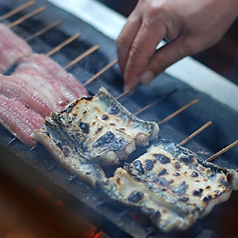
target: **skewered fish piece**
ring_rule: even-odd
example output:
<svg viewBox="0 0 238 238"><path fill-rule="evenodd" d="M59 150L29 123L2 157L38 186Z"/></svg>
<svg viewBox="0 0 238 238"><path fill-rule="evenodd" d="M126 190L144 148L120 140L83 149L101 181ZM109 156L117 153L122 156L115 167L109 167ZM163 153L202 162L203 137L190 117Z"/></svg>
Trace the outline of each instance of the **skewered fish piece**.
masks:
<svg viewBox="0 0 238 238"><path fill-rule="evenodd" d="M30 134L31 135L35 129L40 128L44 120L42 116L38 113L29 108L28 108L20 101L16 99L12 98L8 98L3 95L0 94L0 124L1 124L16 137L23 143L29 146L30 147L34 146L37 142L31 138Z"/></svg>
<svg viewBox="0 0 238 238"><path fill-rule="evenodd" d="M212 210L214 206L229 199L231 192L238 189L238 176L236 170L222 168L208 162L201 160L197 155L185 148L171 142L160 140L149 148L145 153L123 168L118 168L115 172L113 177L106 179L102 182L98 181L98 185L104 196L112 202L130 207L140 211L143 214L150 218L151 222L162 232L167 232L178 229L183 230L188 229L196 220L204 217Z"/></svg>
<svg viewBox="0 0 238 238"><path fill-rule="evenodd" d="M137 145L142 146L147 145L149 141L157 138L159 130L158 125L154 122L144 121L134 116L124 107L104 88L100 88L99 92L95 96L82 98L70 104L66 109L59 113L55 112L51 113L50 117L46 118L45 125L40 130L36 130L33 134L33 138L37 140L46 134L50 134L48 130L48 122L51 121L58 125L57 128L69 136L77 147L79 149L95 162L101 165L111 165L118 164L121 159L126 159L128 155L134 151ZM43 145L47 146L47 142L40 140Z"/></svg>
<svg viewBox="0 0 238 238"><path fill-rule="evenodd" d="M85 181L94 187L97 180L101 180L106 177L101 167L93 163L91 159L86 156L72 139L63 131L59 128L60 126L52 120L48 119L40 130L44 130L48 133L34 133L34 139L39 142L42 143L55 159L60 164L70 172L75 175L76 174L80 179Z"/></svg>
<svg viewBox="0 0 238 238"><path fill-rule="evenodd" d="M15 77L24 82L30 87L39 92L51 103L50 109L53 111L59 111L64 109L67 104L83 96L88 96L88 93L85 87L70 73L69 73L56 62L47 55L41 54L32 53L30 56L22 58L19 62L15 70L11 75Z"/></svg>
<svg viewBox="0 0 238 238"><path fill-rule="evenodd" d="M1 34L0 41L0 50L1 54L0 61L0 73L4 73L5 72L19 60L19 59L32 53L32 49L31 48L26 41L13 32L9 27L4 24L0 23L0 36Z"/></svg>
<svg viewBox="0 0 238 238"><path fill-rule="evenodd" d="M21 80L20 81L17 77L6 75L1 75L0 73L0 93L9 98L14 98L20 101L28 108L30 108L35 111L39 113L43 117L48 116L51 112L52 111L50 107L51 103L44 97L35 89L31 87L25 82Z"/></svg>

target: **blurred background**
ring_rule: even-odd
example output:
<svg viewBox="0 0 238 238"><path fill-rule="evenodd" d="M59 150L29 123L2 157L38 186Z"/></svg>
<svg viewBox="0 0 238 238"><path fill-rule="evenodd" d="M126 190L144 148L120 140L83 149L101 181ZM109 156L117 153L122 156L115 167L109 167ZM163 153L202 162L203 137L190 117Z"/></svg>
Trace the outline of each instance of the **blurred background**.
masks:
<svg viewBox="0 0 238 238"><path fill-rule="evenodd" d="M193 56L194 58L207 66L225 77L237 84L238 84L238 18L230 28L223 38L216 44L212 47L200 53ZM126 17L128 16L135 6L138 0L98 0L109 7L115 10Z"/></svg>

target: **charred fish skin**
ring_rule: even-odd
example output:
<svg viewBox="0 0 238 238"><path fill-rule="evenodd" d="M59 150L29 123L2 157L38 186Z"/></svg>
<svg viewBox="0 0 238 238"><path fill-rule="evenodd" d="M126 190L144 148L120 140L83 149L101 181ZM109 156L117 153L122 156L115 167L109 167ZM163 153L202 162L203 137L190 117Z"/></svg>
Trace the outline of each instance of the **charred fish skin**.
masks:
<svg viewBox="0 0 238 238"><path fill-rule="evenodd" d="M81 180L85 181L93 187L95 187L96 181L101 179L105 177L103 170L97 165L92 162L78 147L74 145L74 143L66 134L61 131L56 123L50 118L46 118L44 125L39 129L34 131L32 135L32 138L39 142L49 151L56 161L70 172L75 175L76 174Z"/></svg>
<svg viewBox="0 0 238 238"><path fill-rule="evenodd" d="M72 103L60 113L53 113L51 116L52 120L59 124L62 130L75 140L85 153L97 163L101 165L112 165L119 164L120 160L126 159L136 148L136 146L144 146L148 144L150 140L154 140L158 138L159 126L154 122L144 121L134 116L115 99L104 88L100 88L99 93L92 97L84 97Z"/></svg>
<svg viewBox="0 0 238 238"><path fill-rule="evenodd" d="M166 233L174 229L185 229L189 228L190 224L194 222L196 218L193 214L181 214L176 211L176 209L172 209L165 199L158 194L151 190L144 184L134 179L126 170L122 168L118 168L115 172L113 177L107 178L97 182L97 188L100 192L102 197L106 199L110 203L116 206L123 208L129 209L131 213L140 214L143 218L143 220L149 219L152 224L162 233Z"/></svg>
<svg viewBox="0 0 238 238"><path fill-rule="evenodd" d="M132 162L132 163L125 166L126 170L137 180L146 184L149 188L162 196L169 202L176 205L178 209L188 213L198 210L201 214L206 213L206 209L213 200L215 200L232 191L232 181L230 172L224 168L220 168L212 163L206 162L200 159L193 153L187 149L179 146L172 142L168 142L160 140L157 144L152 145L148 150L147 153ZM138 165L140 165L140 169L138 169Z"/></svg>
<svg viewBox="0 0 238 238"><path fill-rule="evenodd" d="M145 121L135 116L130 112L121 104L113 97L111 95L106 89L102 87L99 91L98 97L101 102L104 102L105 106L104 108L105 112L105 118L101 119L106 120L108 119L110 123L115 123L121 122L121 124L125 126L121 128L121 130L125 130L128 128L132 128L136 131L132 134L136 133L136 144L142 146L148 145L149 140L154 140L158 138L159 127L157 123L149 121ZM138 129L139 127L141 131L137 132L136 129Z"/></svg>
<svg viewBox="0 0 238 238"><path fill-rule="evenodd" d="M145 215L151 217L151 222L161 231L166 233L176 229L183 230L188 229L197 220L202 218L210 212L214 206L229 199L231 192L237 189L238 176L236 171L219 167L209 162L203 161L195 154L187 149L169 141L159 140L150 147L147 152L132 162L125 164L124 168L120 168L116 170L112 178L104 179L102 183L98 183L98 187L102 190L104 195L108 197L108 200L134 208L135 206ZM150 214L159 214L158 218Z"/></svg>

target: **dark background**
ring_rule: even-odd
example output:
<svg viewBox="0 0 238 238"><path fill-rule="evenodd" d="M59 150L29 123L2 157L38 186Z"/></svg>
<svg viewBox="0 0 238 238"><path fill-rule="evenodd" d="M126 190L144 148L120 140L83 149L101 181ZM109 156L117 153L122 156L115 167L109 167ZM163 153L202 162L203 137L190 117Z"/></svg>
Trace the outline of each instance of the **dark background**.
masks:
<svg viewBox="0 0 238 238"><path fill-rule="evenodd" d="M238 84L238 20L236 20L221 40L216 44L212 47L208 49L193 56L192 57L201 62L210 68L237 84ZM137 0L98 0L103 3L127 17L136 5Z"/></svg>

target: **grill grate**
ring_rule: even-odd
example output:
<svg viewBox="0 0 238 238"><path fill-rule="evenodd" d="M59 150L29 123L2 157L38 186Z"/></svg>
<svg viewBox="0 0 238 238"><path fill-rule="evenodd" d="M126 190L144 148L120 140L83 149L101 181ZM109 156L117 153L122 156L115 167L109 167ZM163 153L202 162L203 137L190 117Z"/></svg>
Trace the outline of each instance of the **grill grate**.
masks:
<svg viewBox="0 0 238 238"><path fill-rule="evenodd" d="M138 114L142 119L160 121L196 98L200 101L165 123L161 127L160 137L180 143L189 135L210 119L213 124L186 144L187 147L205 159L237 139L238 133L238 126L237 113L202 93L175 79L164 73L159 76L148 86L139 88L133 95L121 95L123 84L116 62L116 53L114 47L114 42L103 35L89 25L43 0L40 0L33 5L30 1L25 9L15 13L3 20L5 24L10 24L15 32L27 39L35 52L49 54L56 61L77 77L87 88L91 94L95 94L100 86L103 86L133 113L139 112L143 108L152 103L153 106ZM87 218L98 225L113 237L125 237L129 234L134 237L158 237L152 228L130 217L127 211L116 209L101 201L99 196L86 185L76 179L69 181L71 175L62 168L58 168L50 155L40 145L32 150L12 138L11 134L0 126L1 136L0 141L1 149L6 155L2 162L1 169L9 171L13 176L20 177L24 182L32 186L41 184L55 194L70 207L79 213L83 210L90 214ZM194 237L199 234L203 237L210 237L214 234L211 230L221 234L227 234L231 231L229 226L222 226L225 222L217 218L226 212L230 217L235 217L234 211L227 207L236 205L238 198L236 192L227 203L214 209L210 215L187 231L168 234L172 237ZM237 162L238 149L235 147L214 161L222 166L236 168ZM0 15L10 12L13 6L18 6L26 2L21 0L12 0L6 1L0 0ZM36 9L41 9L39 14L35 15L16 25L18 19L22 19L29 13ZM232 224L233 234L237 232L236 224ZM91 48L90 54L84 55ZM65 46L62 42L70 43ZM155 105L154 104L156 100L160 101ZM78 59L76 63L73 59Z"/></svg>

